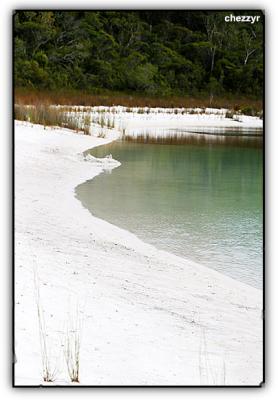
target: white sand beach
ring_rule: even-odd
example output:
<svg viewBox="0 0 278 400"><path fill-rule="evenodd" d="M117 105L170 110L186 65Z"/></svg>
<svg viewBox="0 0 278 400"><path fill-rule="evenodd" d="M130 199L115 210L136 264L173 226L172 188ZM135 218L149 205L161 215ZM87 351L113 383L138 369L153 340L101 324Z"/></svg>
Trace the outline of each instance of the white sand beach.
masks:
<svg viewBox="0 0 278 400"><path fill-rule="evenodd" d="M74 133L67 130L49 128L15 121L15 348L16 354L15 385L70 385L64 354L67 321L75 318L80 319L80 385L259 385L262 380L262 292L194 262L167 253L141 241L134 235L95 217L75 198L74 190L77 185L99 174L108 166L94 160L85 160L81 152L112 140L118 135L113 129L106 139ZM45 324L45 336L51 368L56 368L54 383L44 383L42 376L42 364L37 303L39 288L39 303ZM118 163L111 162L110 168L120 167Z"/></svg>

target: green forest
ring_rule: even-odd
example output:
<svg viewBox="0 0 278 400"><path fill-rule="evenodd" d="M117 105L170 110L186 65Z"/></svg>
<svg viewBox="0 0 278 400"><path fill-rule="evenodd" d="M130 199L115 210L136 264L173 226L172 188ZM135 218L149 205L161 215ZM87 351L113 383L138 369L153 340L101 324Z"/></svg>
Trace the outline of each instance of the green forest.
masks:
<svg viewBox="0 0 278 400"><path fill-rule="evenodd" d="M111 91L157 96L194 96L203 94L216 95L244 95L253 98L261 98L263 91L263 42L264 38L263 15L259 12L231 12L235 15L260 15L260 22L250 23L225 22L224 16L232 13L228 11L215 12L205 11L164 11L16 11L14 15L14 83L16 88L25 88L45 90L75 89L95 93Z"/></svg>

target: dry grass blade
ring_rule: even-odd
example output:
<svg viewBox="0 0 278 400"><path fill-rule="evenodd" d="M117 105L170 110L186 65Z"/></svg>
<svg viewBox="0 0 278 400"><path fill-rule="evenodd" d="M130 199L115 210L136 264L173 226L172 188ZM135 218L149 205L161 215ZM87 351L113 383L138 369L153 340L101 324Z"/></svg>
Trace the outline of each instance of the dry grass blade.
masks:
<svg viewBox="0 0 278 400"><path fill-rule="evenodd" d="M75 315L70 315L67 322L67 326L66 333L65 342L63 346L64 348L64 352L67 369L70 380L73 382L79 383L80 379L80 356L81 334L81 323L80 314L77 306Z"/></svg>
<svg viewBox="0 0 278 400"><path fill-rule="evenodd" d="M38 318L39 330L40 346L41 350L42 370L42 377L45 382L53 382L56 378L57 372L58 372L57 368L52 366L51 361L50 349L49 344L47 340L47 334L46 325L44 317L44 313L42 307L40 293L40 287L38 275L36 270L34 267L34 284L36 305Z"/></svg>
<svg viewBox="0 0 278 400"><path fill-rule="evenodd" d="M199 359L199 369L200 385L219 385L224 386L226 383L226 366L225 359L223 356L222 363L218 361L215 365L216 358L213 363L210 357L209 352L207 348L207 343L206 334L203 328L200 336Z"/></svg>

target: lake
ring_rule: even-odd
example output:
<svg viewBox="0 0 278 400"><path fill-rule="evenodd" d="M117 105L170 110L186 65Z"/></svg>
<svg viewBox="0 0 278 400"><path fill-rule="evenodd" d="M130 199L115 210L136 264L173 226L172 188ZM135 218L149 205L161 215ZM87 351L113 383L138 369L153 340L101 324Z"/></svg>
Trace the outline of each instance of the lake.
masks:
<svg viewBox="0 0 278 400"><path fill-rule="evenodd" d="M262 138L249 138L243 137L200 140L194 135L181 142L146 143L142 141L118 141L91 150L90 153L96 157L103 157L109 153L123 165L109 172L105 172L91 180L76 187L76 196L92 214L137 235L141 239L162 249L204 265L257 288L262 288L263 260L263 161Z"/></svg>

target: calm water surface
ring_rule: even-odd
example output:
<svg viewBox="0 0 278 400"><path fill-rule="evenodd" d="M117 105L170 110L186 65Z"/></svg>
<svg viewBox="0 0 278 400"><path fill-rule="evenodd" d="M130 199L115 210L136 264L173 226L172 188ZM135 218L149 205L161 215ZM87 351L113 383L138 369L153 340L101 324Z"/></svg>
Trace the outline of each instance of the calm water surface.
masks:
<svg viewBox="0 0 278 400"><path fill-rule="evenodd" d="M160 248L205 265L255 287L261 288L263 263L262 258L263 171L261 142L238 139L236 142L219 143L214 141L197 142L191 140L183 144L149 144L129 142L116 142L92 150L91 154L100 157L110 154L123 164L110 173L106 172L78 186L76 192L78 199L96 216L136 234L139 238Z"/></svg>

